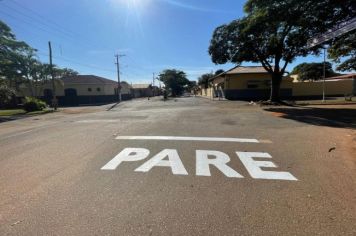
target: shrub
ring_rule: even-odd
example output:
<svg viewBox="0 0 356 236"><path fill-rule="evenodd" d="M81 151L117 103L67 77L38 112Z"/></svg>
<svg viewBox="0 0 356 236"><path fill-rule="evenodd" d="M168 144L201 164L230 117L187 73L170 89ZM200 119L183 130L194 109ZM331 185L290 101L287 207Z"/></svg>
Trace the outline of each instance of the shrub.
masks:
<svg viewBox="0 0 356 236"><path fill-rule="evenodd" d="M5 85L0 85L0 108L11 108L16 106L16 98L14 90L13 90Z"/></svg>
<svg viewBox="0 0 356 236"><path fill-rule="evenodd" d="M44 110L42 109L46 108L46 104L45 102L40 100L36 98L30 97L25 97L25 101L23 105L24 108L26 112L39 111Z"/></svg>

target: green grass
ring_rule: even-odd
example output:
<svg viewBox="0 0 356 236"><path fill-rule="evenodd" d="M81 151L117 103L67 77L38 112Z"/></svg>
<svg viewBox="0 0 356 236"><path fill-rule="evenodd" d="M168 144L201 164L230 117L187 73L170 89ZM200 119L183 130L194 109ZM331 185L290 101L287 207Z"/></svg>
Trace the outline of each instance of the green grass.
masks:
<svg viewBox="0 0 356 236"><path fill-rule="evenodd" d="M26 111L22 109L8 109L4 110L0 110L0 116L10 116L17 115L26 114Z"/></svg>
<svg viewBox="0 0 356 236"><path fill-rule="evenodd" d="M28 112L28 114L25 110L21 109L6 109L4 110L0 110L0 117L3 116L7 116L24 115L38 115L45 114L53 111L52 110L46 109L45 109L41 111Z"/></svg>
<svg viewBox="0 0 356 236"><path fill-rule="evenodd" d="M51 110L47 109L45 109L41 111L35 111L27 113L25 114L28 115L37 115L49 113L54 111L50 109Z"/></svg>

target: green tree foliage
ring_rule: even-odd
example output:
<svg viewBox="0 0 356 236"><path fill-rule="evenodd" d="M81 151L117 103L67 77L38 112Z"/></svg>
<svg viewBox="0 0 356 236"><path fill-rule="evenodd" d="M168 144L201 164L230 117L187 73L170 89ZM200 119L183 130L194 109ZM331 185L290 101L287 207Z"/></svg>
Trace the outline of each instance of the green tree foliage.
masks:
<svg viewBox="0 0 356 236"><path fill-rule="evenodd" d="M189 81L189 83L185 86L185 90L188 92L192 92L191 91L196 89L197 85L197 81Z"/></svg>
<svg viewBox="0 0 356 236"><path fill-rule="evenodd" d="M225 72L223 69L218 69L215 73L215 75L217 75L221 74Z"/></svg>
<svg viewBox="0 0 356 236"><path fill-rule="evenodd" d="M324 63L322 62L320 63L303 63L296 66L291 73L292 74L298 74L298 79L302 81L309 80L313 80L313 81L322 79L323 77L324 67ZM330 62L326 62L325 65L325 77L329 77L337 75L333 70L332 68L332 64Z"/></svg>
<svg viewBox="0 0 356 236"><path fill-rule="evenodd" d="M190 83L186 76L185 72L173 69L167 69L160 73L159 78L159 80L165 84L166 89L170 89L173 97L180 95L184 92L185 87L189 85Z"/></svg>
<svg viewBox="0 0 356 236"><path fill-rule="evenodd" d="M209 86L209 79L213 78L215 75L211 73L207 73L202 75L198 78L198 85L200 85L204 87L204 88L208 88Z"/></svg>
<svg viewBox="0 0 356 236"><path fill-rule="evenodd" d="M79 74L78 72L72 69L68 68L59 68L55 66L54 70L54 74L55 78L61 78L66 77L75 76Z"/></svg>
<svg viewBox="0 0 356 236"><path fill-rule="evenodd" d="M6 85L4 84L0 84L0 108L11 108L15 106L16 104L15 91L10 88Z"/></svg>
<svg viewBox="0 0 356 236"><path fill-rule="evenodd" d="M354 31L344 35L332 42L331 46L328 50L329 54L329 58L330 58L337 63L340 63L336 69L340 71L349 71L356 70L356 30L354 30ZM346 59L342 62L341 63L341 58L345 58L346 56Z"/></svg>
<svg viewBox="0 0 356 236"><path fill-rule="evenodd" d="M11 30L4 22L0 21L0 78L4 80L13 87L17 88L19 84L23 82L22 74L22 70L23 58L26 54L31 48L24 42L17 40L15 36L11 31Z"/></svg>
<svg viewBox="0 0 356 236"><path fill-rule="evenodd" d="M12 32L9 26L7 26L4 22L0 21L0 80L5 83L10 87L18 90L20 84L27 84L31 93L31 96L38 96L39 92L39 88L51 78L51 70L49 64L43 63L39 60L36 54L37 50L32 48L24 42L18 41ZM53 69L55 80L67 76L78 75L78 72L68 68L60 68L54 65Z"/></svg>
<svg viewBox="0 0 356 236"><path fill-rule="evenodd" d="M278 102L280 85L287 66L290 63L297 57L304 57L311 53L317 54L320 50L320 46L311 49L307 47L307 41L316 35L322 33L340 23L354 16L356 12L355 7L354 0L345 0L341 1L333 0L323 0L319 1L307 0L248 0L244 6L245 16L215 29L210 43L209 52L214 63L219 64L223 64L229 62L240 64L246 62L260 63L271 75L272 79L270 100L274 102Z"/></svg>
<svg viewBox="0 0 356 236"><path fill-rule="evenodd" d="M45 102L36 98L32 97L25 97L25 100L23 105L26 112L40 111L46 108L46 106L47 106Z"/></svg>

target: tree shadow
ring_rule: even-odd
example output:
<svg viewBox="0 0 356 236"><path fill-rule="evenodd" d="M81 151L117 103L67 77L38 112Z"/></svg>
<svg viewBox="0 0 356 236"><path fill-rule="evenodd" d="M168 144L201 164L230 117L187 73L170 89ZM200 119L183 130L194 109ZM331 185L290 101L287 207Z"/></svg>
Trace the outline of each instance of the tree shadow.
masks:
<svg viewBox="0 0 356 236"><path fill-rule="evenodd" d="M348 108L327 108L305 107L279 107L277 108L265 108L264 110L275 114L274 115L278 117L294 120L300 122L306 123L319 126L324 126L344 128L356 129L356 109Z"/></svg>

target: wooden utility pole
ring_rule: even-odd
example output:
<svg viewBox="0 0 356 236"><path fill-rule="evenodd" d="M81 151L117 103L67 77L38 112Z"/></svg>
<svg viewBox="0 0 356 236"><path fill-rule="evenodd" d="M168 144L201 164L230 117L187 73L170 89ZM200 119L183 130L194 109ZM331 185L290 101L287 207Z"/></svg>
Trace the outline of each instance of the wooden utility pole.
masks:
<svg viewBox="0 0 356 236"><path fill-rule="evenodd" d="M57 110L58 104L58 102L56 96L56 90L55 85L54 74L52 60L52 52L51 43L49 40L48 44L49 48L49 55L50 69L52 80L52 108L53 106L54 110Z"/></svg>
<svg viewBox="0 0 356 236"><path fill-rule="evenodd" d="M155 87L154 89L155 85L155 73L153 73L152 87L152 92L154 98L155 95Z"/></svg>
<svg viewBox="0 0 356 236"><path fill-rule="evenodd" d="M323 95L322 102L325 102L325 86L326 70L326 49L324 46L323 51L324 51L324 55L323 70Z"/></svg>
<svg viewBox="0 0 356 236"><path fill-rule="evenodd" d="M121 91L121 85L120 76L120 72L119 57L122 57L126 55L121 55L117 54L115 55L116 59L116 63L115 63L117 67L117 71L118 85L118 91L117 89L118 95L117 93L118 97L118 102L121 102L122 98Z"/></svg>

